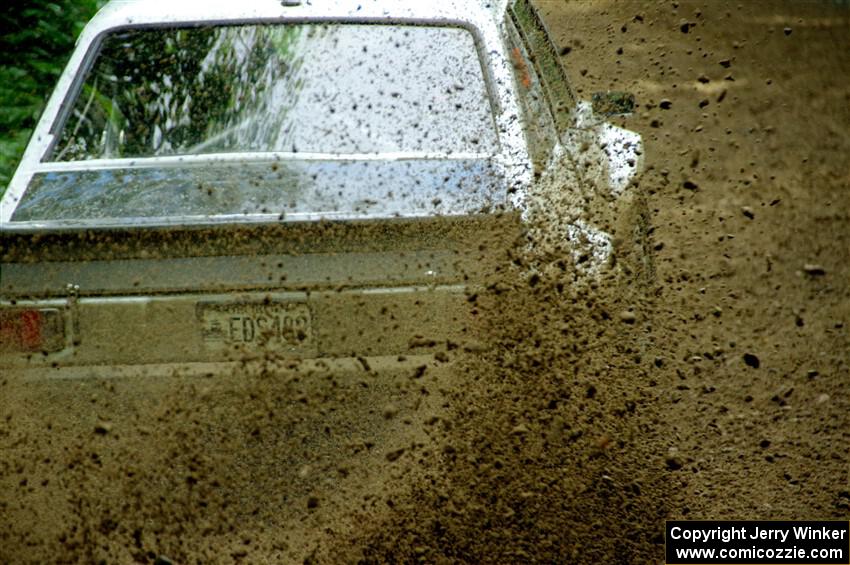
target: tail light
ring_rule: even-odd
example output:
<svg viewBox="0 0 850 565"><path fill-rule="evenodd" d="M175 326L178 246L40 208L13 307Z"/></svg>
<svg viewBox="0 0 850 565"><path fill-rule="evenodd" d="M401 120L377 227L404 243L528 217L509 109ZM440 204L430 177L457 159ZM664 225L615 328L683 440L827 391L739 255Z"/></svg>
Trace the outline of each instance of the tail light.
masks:
<svg viewBox="0 0 850 565"><path fill-rule="evenodd" d="M65 345L65 328L64 319L60 310L55 308L43 309L16 309L0 310L0 352L54 352L63 349Z"/></svg>

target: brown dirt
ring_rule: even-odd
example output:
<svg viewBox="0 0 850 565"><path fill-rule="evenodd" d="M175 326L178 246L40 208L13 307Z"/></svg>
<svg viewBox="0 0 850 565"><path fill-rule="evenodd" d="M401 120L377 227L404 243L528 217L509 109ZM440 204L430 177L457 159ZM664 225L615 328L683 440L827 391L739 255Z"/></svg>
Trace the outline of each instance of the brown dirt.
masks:
<svg viewBox="0 0 850 565"><path fill-rule="evenodd" d="M641 106L624 124L644 135L648 170L639 184L648 196L656 277L650 288L619 283L571 287L568 272L529 279L506 267L494 272L489 289L475 299L485 351L450 351L453 363L334 371L282 368L267 362L220 380L175 377L141 387L131 380L93 381L56 387L23 387L0 376L0 562L152 562L162 554L179 563L332 562L494 562L662 563L664 519L847 519L850 514L850 265L850 164L850 10L831 2L588 2L540 2L581 97L605 89L633 91Z"/></svg>

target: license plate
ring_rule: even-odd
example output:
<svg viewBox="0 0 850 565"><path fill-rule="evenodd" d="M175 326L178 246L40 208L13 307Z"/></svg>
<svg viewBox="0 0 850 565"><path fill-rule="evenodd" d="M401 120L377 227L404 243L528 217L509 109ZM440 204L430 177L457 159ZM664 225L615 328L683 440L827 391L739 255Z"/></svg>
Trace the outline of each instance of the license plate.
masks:
<svg viewBox="0 0 850 565"><path fill-rule="evenodd" d="M315 348L312 332L312 318L308 304L293 302L251 302L202 303L198 304L202 330L202 338L207 347L213 349L239 347L250 349L272 349L293 354L304 355L314 353Z"/></svg>

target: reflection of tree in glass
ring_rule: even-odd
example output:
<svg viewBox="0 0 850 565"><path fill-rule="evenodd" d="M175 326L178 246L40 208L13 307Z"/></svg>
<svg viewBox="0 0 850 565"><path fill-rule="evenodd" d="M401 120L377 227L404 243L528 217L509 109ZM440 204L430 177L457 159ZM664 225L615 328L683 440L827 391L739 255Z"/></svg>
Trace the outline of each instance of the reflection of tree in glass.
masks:
<svg viewBox="0 0 850 565"><path fill-rule="evenodd" d="M219 36L203 63L217 69L214 76L216 80L229 80L229 87L226 91L230 99L221 120L210 121L202 141L192 147L190 153L237 151L266 151L278 148L276 141L287 114L303 85L296 77L304 59L293 46L304 31L314 26L261 27L228 28L228 32ZM283 100L277 92L283 84L287 90L287 95Z"/></svg>
<svg viewBox="0 0 850 565"><path fill-rule="evenodd" d="M199 152L234 128L244 128L262 115L267 99L264 92L296 62L287 60L289 47L300 32L300 27L239 26L231 27L141 30L129 30L113 34L107 38L74 106L71 116L63 131L56 160L68 160L130 156L153 156ZM225 143L214 150L231 150L230 144Z"/></svg>
<svg viewBox="0 0 850 565"><path fill-rule="evenodd" d="M62 133L54 161L114 157L142 157L243 151L336 154L355 154L395 152L428 153L488 153L497 147L498 139L487 89L473 35L463 28L402 25L289 24L228 26L124 31L107 38L74 104L71 116Z"/></svg>

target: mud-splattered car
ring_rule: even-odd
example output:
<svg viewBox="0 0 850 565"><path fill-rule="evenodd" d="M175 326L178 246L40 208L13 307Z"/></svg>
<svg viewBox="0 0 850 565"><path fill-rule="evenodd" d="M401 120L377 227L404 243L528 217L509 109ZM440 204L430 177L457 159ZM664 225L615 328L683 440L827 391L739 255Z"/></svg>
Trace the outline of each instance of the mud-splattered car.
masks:
<svg viewBox="0 0 850 565"><path fill-rule="evenodd" d="M577 273L610 267L622 234L636 233L634 178L641 166L640 136L605 122L589 103L577 102L549 36L529 0L505 2L280 2L276 0L216 0L205 3L113 0L86 27L0 205L0 342L2 365L36 377L113 375L139 364L154 372L180 367L208 371L220 364L251 357L359 359L361 364L399 355L432 355L469 337L469 292L487 259L481 235L500 223L530 225L531 247L542 241L562 242ZM613 237L624 220L629 226Z"/></svg>

